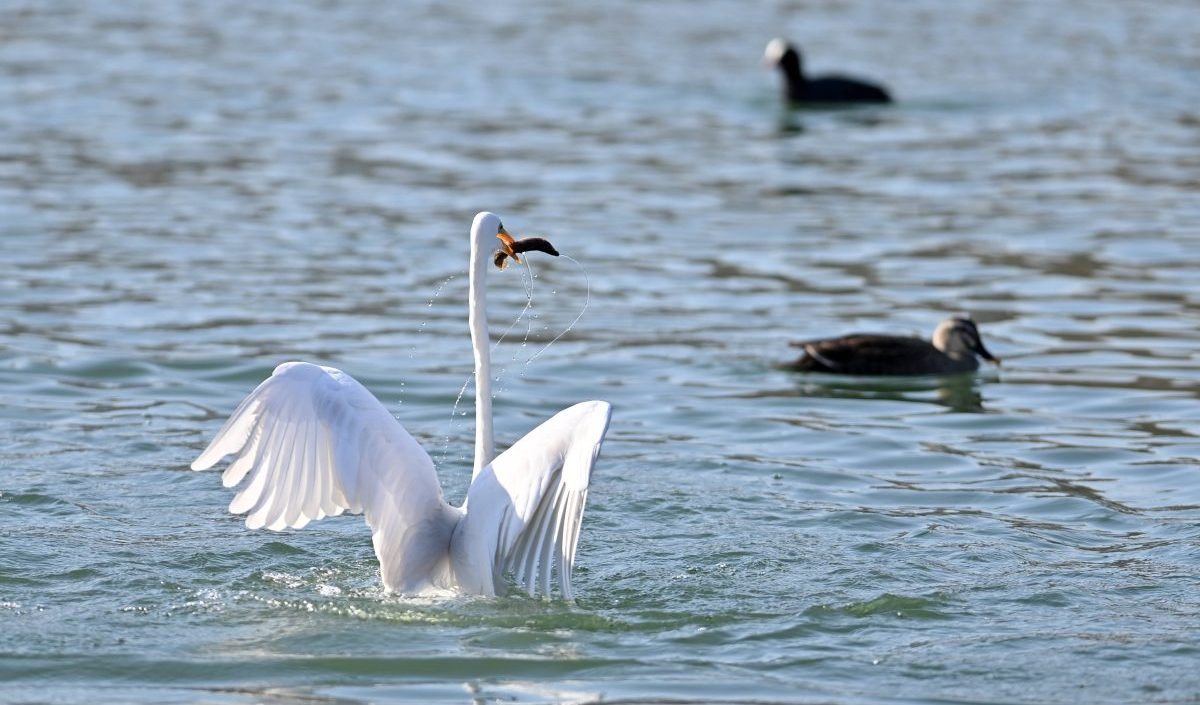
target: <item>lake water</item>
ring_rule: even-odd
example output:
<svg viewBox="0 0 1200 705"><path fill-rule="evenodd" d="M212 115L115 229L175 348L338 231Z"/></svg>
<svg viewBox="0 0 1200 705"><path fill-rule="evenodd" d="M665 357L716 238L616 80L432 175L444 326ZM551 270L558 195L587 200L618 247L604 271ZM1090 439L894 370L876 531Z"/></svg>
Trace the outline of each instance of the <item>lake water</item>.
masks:
<svg viewBox="0 0 1200 705"><path fill-rule="evenodd" d="M1191 0L1015 0L1011 2L740 2L252 3L143 0L119 3L45 2L0 5L0 702L56 703L493 703L1179 703L1200 701L1200 44L1200 6ZM575 604L526 598L413 600L382 594L367 530L356 516L323 521L297 532L251 532L224 510L231 496L216 475L186 469L237 402L280 361L297 358L339 366L367 385L433 454L452 502L464 495L473 444L470 393L452 410L472 367L465 315L467 229L475 211L495 210L514 233L543 233L582 264L531 256L534 279L513 268L490 279L495 338L532 302L498 348L497 438L504 446L562 407L592 397L613 402L613 423L595 474L579 549ZM969 310L1004 367L957 379L886 382L796 376L777 367L795 354L788 341L860 330L929 334L941 317ZM811 70L853 72L888 84L900 103L883 109L782 113L776 77L758 66L763 44L782 33L804 44ZM591 289L587 313L559 342L536 354L577 316Z"/></svg>

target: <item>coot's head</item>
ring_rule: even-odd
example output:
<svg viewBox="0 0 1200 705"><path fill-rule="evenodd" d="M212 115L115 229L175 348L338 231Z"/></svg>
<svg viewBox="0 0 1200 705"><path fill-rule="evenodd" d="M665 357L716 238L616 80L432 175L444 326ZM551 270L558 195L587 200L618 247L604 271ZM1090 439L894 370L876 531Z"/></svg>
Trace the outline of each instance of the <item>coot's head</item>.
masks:
<svg viewBox="0 0 1200 705"><path fill-rule="evenodd" d="M781 38L775 38L768 43L764 51L763 60L764 65L781 68L787 72L801 73L802 65L801 57L797 48L787 41Z"/></svg>
<svg viewBox="0 0 1200 705"><path fill-rule="evenodd" d="M935 347L944 353L951 356L972 355L977 355L996 364L1000 364L1000 360L992 355L983 344L980 334L976 325L970 317L964 314L960 314L947 319L938 326L934 333L932 342Z"/></svg>

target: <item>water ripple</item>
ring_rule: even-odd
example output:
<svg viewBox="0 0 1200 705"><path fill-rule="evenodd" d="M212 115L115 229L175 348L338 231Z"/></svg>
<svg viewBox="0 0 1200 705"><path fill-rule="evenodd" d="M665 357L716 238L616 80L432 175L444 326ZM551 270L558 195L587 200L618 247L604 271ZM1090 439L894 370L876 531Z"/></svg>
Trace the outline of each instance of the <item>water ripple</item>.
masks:
<svg viewBox="0 0 1200 705"><path fill-rule="evenodd" d="M15 701L414 702L501 700L516 702L1183 702L1195 696L1197 519L1200 278L1194 2L1056 2L785 5L646 3L605 11L584 4L302 3L248 9L222 0L2 8L0 143L0 387L0 678ZM482 207L502 213L513 231L545 234L586 268L539 262L531 309L499 348L498 438L507 443L558 409L583 398L609 398L616 408L580 540L577 603L384 596L365 526L349 517L282 534L246 532L215 477L186 467L233 405L281 361L300 358L341 366L369 387L440 460L447 497L460 500L468 479L472 425L451 411L472 363L464 322L466 223ZM1005 365L974 376L888 381L807 377L783 370L797 340L866 329L927 335L942 316L967 309ZM783 32L809 45L811 66L878 76L902 99L887 110L777 112L774 79L754 66L764 39ZM491 297L496 338L527 302L519 278L494 276ZM591 305L580 323L528 364L575 317L590 289Z"/></svg>

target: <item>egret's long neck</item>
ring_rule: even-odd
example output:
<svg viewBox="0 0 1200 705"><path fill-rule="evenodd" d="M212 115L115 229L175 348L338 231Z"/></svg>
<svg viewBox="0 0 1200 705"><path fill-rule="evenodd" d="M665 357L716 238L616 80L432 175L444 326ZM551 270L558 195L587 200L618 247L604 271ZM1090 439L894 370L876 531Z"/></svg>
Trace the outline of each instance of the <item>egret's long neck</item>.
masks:
<svg viewBox="0 0 1200 705"><path fill-rule="evenodd" d="M490 340L486 310L486 276L490 252L484 251L474 228L471 234L470 268L469 277L469 323L475 360L475 406L476 426L473 480L494 457L494 441L492 419Z"/></svg>

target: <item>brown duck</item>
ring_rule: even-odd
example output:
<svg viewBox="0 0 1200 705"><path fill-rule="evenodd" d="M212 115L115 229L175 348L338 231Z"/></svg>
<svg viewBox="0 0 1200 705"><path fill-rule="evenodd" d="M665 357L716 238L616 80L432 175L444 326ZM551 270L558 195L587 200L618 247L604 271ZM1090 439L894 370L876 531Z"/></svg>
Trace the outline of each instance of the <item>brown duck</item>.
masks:
<svg viewBox="0 0 1200 705"><path fill-rule="evenodd" d="M872 334L853 334L837 338L791 343L804 349L804 355L786 367L795 371L818 372L852 375L931 375L970 372L979 369L978 356L999 365L1001 361L986 350L976 325L969 317L959 315L945 320L936 328L931 341L913 337Z"/></svg>

